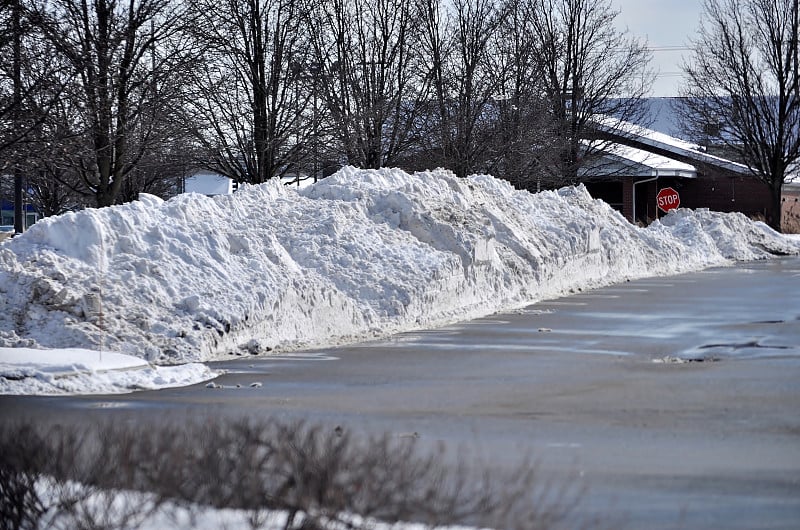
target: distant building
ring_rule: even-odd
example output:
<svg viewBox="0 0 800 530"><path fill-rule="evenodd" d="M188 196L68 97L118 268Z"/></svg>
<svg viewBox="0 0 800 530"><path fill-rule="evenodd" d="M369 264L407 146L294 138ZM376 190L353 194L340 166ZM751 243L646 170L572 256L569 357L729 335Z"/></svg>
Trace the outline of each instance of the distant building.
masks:
<svg viewBox="0 0 800 530"><path fill-rule="evenodd" d="M184 179L184 192L189 193L198 193L209 196L231 194L237 189L238 185L232 179L211 171L201 170L196 172Z"/></svg>
<svg viewBox="0 0 800 530"><path fill-rule="evenodd" d="M800 234L800 174L795 174L787 178L783 186L782 195L782 229L784 233Z"/></svg>
<svg viewBox="0 0 800 530"><path fill-rule="evenodd" d="M721 157L708 154L702 147L661 132L610 118L595 121L595 128L613 145L599 160L588 165L579 175L592 195L604 200L619 210L631 222L647 224L661 215L655 200L660 189L671 187L680 194L680 206L688 208L707 208L717 211L729 212L736 211L755 218L769 219L772 214L769 187L754 176L746 166Z"/></svg>
<svg viewBox="0 0 800 530"><path fill-rule="evenodd" d="M238 183L227 177L215 172L206 170L199 170L184 178L184 193L199 193L207 196L224 195L234 193L238 188ZM294 187L306 187L317 181L311 176L305 174L293 173L289 173L281 176L281 181L284 185Z"/></svg>
<svg viewBox="0 0 800 530"><path fill-rule="evenodd" d="M0 226L14 226L14 204L12 200L0 199ZM30 203L23 204L24 215L23 218L24 227L26 228L32 225L39 220L39 214L34 205Z"/></svg>

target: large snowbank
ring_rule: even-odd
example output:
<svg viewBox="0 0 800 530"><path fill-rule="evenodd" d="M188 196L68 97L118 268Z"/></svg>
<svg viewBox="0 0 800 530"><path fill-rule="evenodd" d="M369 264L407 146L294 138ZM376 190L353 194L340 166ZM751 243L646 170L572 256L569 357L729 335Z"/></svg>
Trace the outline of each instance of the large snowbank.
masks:
<svg viewBox="0 0 800 530"><path fill-rule="evenodd" d="M165 202L150 196L124 206L86 210L40 221L22 236L0 245L0 346L108 349L163 364L213 359L231 353L257 353L339 343L470 318L583 289L639 277L672 274L729 262L800 253L800 244L738 214L679 210L644 230L633 226L605 203L592 199L583 187L531 194L487 175L460 179L443 170L413 174L387 169L377 171L346 168L316 184L299 190L276 183L247 187L230 196L183 195Z"/></svg>

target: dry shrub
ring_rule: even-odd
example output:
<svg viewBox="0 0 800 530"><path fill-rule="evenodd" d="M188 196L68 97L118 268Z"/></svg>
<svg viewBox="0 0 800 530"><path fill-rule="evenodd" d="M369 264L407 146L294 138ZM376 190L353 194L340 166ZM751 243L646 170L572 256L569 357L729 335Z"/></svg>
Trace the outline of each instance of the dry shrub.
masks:
<svg viewBox="0 0 800 530"><path fill-rule="evenodd" d="M356 438L344 429L294 422L213 419L208 421L143 429L119 422L87 427L38 427L31 424L5 426L0 433L0 529L67 528L134 528L152 514L168 506L229 508L249 511L251 527L262 528L266 513L277 510L287 513L284 529L369 528L374 521L414 521L430 527L461 524L499 528L575 528L576 522L569 519L579 496L572 484L557 486L540 479L533 464L521 465L514 474L496 475L489 468L479 473L465 463L444 465L443 449L423 454L412 439L387 436ZM126 503L122 492L133 497Z"/></svg>

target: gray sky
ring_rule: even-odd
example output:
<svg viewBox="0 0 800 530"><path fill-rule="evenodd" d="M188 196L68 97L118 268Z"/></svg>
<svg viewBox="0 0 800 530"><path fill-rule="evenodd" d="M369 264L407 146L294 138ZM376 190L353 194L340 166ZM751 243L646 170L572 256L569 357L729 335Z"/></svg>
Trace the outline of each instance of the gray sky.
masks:
<svg viewBox="0 0 800 530"><path fill-rule="evenodd" d="M689 40L698 28L702 11L702 0L612 0L614 8L621 12L615 21L620 28L627 28L633 35L646 39L653 52L652 68L659 74L653 86L653 96L662 97L677 96L681 81L680 66L683 56L690 57L690 52L682 48L689 44Z"/></svg>

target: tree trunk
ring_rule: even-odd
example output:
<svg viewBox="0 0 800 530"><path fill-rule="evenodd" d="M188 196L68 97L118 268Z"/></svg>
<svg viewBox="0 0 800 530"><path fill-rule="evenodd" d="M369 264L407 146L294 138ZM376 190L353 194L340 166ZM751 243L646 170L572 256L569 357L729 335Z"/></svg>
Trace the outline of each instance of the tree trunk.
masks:
<svg viewBox="0 0 800 530"><path fill-rule="evenodd" d="M782 232L782 179L781 181L775 182L770 186L771 196L771 209L770 214L767 219L769 226L778 232Z"/></svg>
<svg viewBox="0 0 800 530"><path fill-rule="evenodd" d="M14 133L17 134L20 128L21 118L21 50L20 5L19 0L15 0L12 7L13 11L13 32L13 99ZM14 228L15 234L21 234L24 229L23 178L18 158L14 162Z"/></svg>

